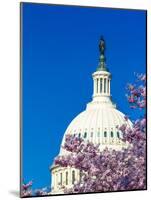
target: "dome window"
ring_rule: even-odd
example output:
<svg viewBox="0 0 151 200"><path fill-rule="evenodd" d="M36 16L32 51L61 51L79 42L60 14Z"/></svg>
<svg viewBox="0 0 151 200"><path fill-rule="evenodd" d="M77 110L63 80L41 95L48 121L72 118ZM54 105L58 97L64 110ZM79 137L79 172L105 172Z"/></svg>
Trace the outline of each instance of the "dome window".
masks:
<svg viewBox="0 0 151 200"><path fill-rule="evenodd" d="M119 132L117 132L117 137L120 138Z"/></svg>
<svg viewBox="0 0 151 200"><path fill-rule="evenodd" d="M72 184L74 184L75 180L75 171L73 169L72 174Z"/></svg>
<svg viewBox="0 0 151 200"><path fill-rule="evenodd" d="M68 185L68 172L66 172L66 185Z"/></svg>
<svg viewBox="0 0 151 200"><path fill-rule="evenodd" d="M93 132L91 132L91 137L93 137Z"/></svg>
<svg viewBox="0 0 151 200"><path fill-rule="evenodd" d="M81 133L79 133L78 137L79 135L79 139L81 137Z"/></svg>
<svg viewBox="0 0 151 200"><path fill-rule="evenodd" d="M79 177L81 183L82 177L82 171L80 170L79 174L80 172Z"/></svg>
<svg viewBox="0 0 151 200"><path fill-rule="evenodd" d="M97 77L97 87L96 91L97 89L96 93L98 93L98 87L99 79Z"/></svg>
<svg viewBox="0 0 151 200"><path fill-rule="evenodd" d="M87 136L87 132L84 133L84 138L88 137Z"/></svg>
<svg viewBox="0 0 151 200"><path fill-rule="evenodd" d="M100 93L102 93L102 77L100 80Z"/></svg>
<svg viewBox="0 0 151 200"><path fill-rule="evenodd" d="M109 94L109 86L110 82L109 84L109 78L108 80L108 84L107 91Z"/></svg>
<svg viewBox="0 0 151 200"><path fill-rule="evenodd" d="M62 185L62 173L60 173L60 185Z"/></svg>
<svg viewBox="0 0 151 200"><path fill-rule="evenodd" d="M107 137L107 133L108 132L104 131L104 137Z"/></svg>
<svg viewBox="0 0 151 200"><path fill-rule="evenodd" d="M111 133L111 137L115 136L114 135L112 130Z"/></svg>
<svg viewBox="0 0 151 200"><path fill-rule="evenodd" d="M106 78L104 78L104 93L106 93Z"/></svg>
<svg viewBox="0 0 151 200"><path fill-rule="evenodd" d="M99 133L98 131L97 136L100 137L100 132Z"/></svg>

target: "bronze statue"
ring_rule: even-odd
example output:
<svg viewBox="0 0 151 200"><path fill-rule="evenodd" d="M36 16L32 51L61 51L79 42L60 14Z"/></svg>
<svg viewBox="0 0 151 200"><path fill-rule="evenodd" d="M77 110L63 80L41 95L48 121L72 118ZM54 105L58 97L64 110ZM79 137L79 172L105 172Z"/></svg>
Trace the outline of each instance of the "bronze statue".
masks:
<svg viewBox="0 0 151 200"><path fill-rule="evenodd" d="M103 38L103 36L101 36L99 44L99 49L101 54L104 54L105 48L105 42Z"/></svg>

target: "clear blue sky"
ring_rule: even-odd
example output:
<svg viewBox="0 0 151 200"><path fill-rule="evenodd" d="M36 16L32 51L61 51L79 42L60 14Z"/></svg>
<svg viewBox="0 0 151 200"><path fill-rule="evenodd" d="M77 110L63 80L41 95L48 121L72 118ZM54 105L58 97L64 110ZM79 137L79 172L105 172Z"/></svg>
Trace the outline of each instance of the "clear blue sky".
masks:
<svg viewBox="0 0 151 200"><path fill-rule="evenodd" d="M23 100L23 174L25 181L34 180L34 188L39 188L49 186L51 180L49 171L49 167L52 163L54 157L58 154L61 141L64 133L71 120L78 114L85 109L87 103L91 101L93 85L91 74L96 70L99 58L98 43L101 34L106 39L106 52L107 66L112 74L111 91L113 97L113 101L118 104L118 109L127 114L131 115L132 119L137 118L140 112L133 113L129 108L125 95L125 87L128 82L134 81L134 72L145 72L146 50L145 44L146 40L145 25L146 15L145 11L121 10L94 8L55 6L42 4L23 3L23 22L23 58L22 62Z"/></svg>

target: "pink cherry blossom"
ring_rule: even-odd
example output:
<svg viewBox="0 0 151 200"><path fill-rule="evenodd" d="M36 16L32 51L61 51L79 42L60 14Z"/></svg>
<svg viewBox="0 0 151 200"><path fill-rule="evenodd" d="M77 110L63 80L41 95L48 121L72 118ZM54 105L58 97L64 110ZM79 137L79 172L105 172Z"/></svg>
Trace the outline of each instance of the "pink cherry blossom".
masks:
<svg viewBox="0 0 151 200"><path fill-rule="evenodd" d="M121 127L117 127L123 134L123 138L120 139L130 144L128 148L123 148L121 151L113 150L107 148L102 151L99 150L99 146L89 142L77 136L67 135L65 139L65 144L63 148L71 153L67 156L58 156L55 160L55 164L62 166L69 166L74 167L82 171L83 173L81 181L75 184L73 188L67 189L65 188L64 193L75 193L96 192L100 192L111 191L145 189L146 187L146 120L145 116L144 116L134 122L133 127L129 128L125 123ZM128 99L131 108L136 109L138 108L145 109L146 105L146 95L145 77L142 73L141 76L137 75L137 81L143 82L141 86L136 84L129 84L128 89L129 94ZM125 120L128 120L129 117L125 116Z"/></svg>
<svg viewBox="0 0 151 200"><path fill-rule="evenodd" d="M73 187L68 189L64 186L61 186L65 193L76 193L99 192L112 191L135 190L146 189L146 118L145 114L146 102L146 76L143 74L136 74L137 80L135 84L128 84L128 93L127 98L131 108L134 109L133 112L137 109L139 109L142 116L141 116L133 123L133 127L129 128L125 122L121 127L117 126L117 129L121 130L123 136L121 140L130 144L127 148L123 148L122 150L117 150L105 148L103 151L100 151L99 146L92 143L80 137L71 135L66 135L65 139L65 143L63 147L69 154L58 156L55 159L54 164L64 167L70 166L80 170L82 175L80 181L75 183ZM33 182L29 181L28 183L23 183L21 189L21 197L39 196L43 196L47 195L49 190L45 188L33 190L32 188ZM129 116L124 116L126 122L129 118Z"/></svg>

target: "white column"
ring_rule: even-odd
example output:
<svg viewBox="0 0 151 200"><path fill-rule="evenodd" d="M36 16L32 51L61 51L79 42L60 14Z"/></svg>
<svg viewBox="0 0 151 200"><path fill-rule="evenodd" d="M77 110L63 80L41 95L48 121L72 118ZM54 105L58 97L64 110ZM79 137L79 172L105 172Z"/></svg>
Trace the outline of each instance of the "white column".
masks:
<svg viewBox="0 0 151 200"><path fill-rule="evenodd" d="M95 77L95 96L97 93L97 79Z"/></svg>
<svg viewBox="0 0 151 200"><path fill-rule="evenodd" d="M67 185L69 185L69 172L68 168L66 172L65 175L66 173L65 180L65 184L67 182ZM66 180L67 180L68 181L66 181Z"/></svg>
<svg viewBox="0 0 151 200"><path fill-rule="evenodd" d="M102 78L102 93L104 93L104 78Z"/></svg>
<svg viewBox="0 0 151 200"><path fill-rule="evenodd" d="M62 186L64 183L63 184L64 180L63 178L64 176L64 172L63 174L64 170L62 170Z"/></svg>
<svg viewBox="0 0 151 200"><path fill-rule="evenodd" d="M110 94L110 78L109 80L109 96Z"/></svg>
<svg viewBox="0 0 151 200"><path fill-rule="evenodd" d="M55 177L55 188L57 188L58 182L58 174L56 172Z"/></svg>
<svg viewBox="0 0 151 200"><path fill-rule="evenodd" d="M53 186L55 191L56 185L56 175L54 171L53 177L54 181L54 185Z"/></svg>
<svg viewBox="0 0 151 200"><path fill-rule="evenodd" d="M106 77L106 94L108 94L108 79Z"/></svg>
<svg viewBox="0 0 151 200"><path fill-rule="evenodd" d="M96 79L94 77L93 82L93 95L95 95L96 91Z"/></svg>
<svg viewBox="0 0 151 200"><path fill-rule="evenodd" d="M106 78L104 78L104 85L103 90L105 94L106 90L105 92L106 87L105 82Z"/></svg>
<svg viewBox="0 0 151 200"><path fill-rule="evenodd" d="M77 170L77 180L80 181L80 170Z"/></svg>
<svg viewBox="0 0 151 200"><path fill-rule="evenodd" d="M96 92L98 95L98 81L99 79L97 77L96 82Z"/></svg>

